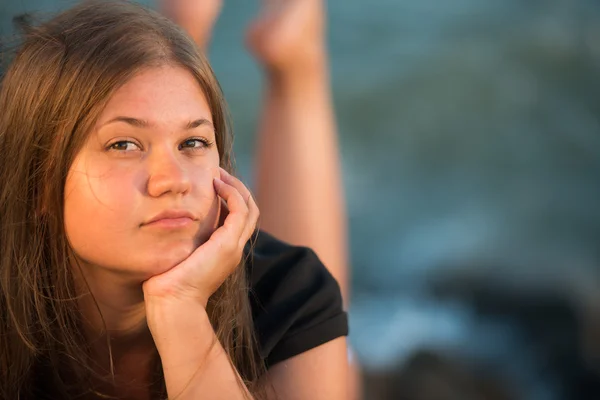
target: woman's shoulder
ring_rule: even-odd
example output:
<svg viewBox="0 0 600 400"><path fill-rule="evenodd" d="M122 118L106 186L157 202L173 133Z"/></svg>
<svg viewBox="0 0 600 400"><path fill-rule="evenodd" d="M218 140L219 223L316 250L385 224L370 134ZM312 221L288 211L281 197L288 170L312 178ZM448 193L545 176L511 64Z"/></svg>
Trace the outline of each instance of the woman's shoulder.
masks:
<svg viewBox="0 0 600 400"><path fill-rule="evenodd" d="M262 355L268 366L292 357L348 333L347 315L344 311L340 288L337 282L311 249L292 245L279 240L266 232L258 231L253 238L253 245L247 248L247 269L250 286L249 293L255 327Z"/></svg>

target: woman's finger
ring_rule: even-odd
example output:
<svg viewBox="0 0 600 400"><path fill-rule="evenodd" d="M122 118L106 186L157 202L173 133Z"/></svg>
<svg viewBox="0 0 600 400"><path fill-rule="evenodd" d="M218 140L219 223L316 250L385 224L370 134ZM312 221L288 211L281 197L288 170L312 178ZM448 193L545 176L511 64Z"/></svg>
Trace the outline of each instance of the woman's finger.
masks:
<svg viewBox="0 0 600 400"><path fill-rule="evenodd" d="M242 244L245 244L252 234L256 227L259 215L259 209L249 189L237 178L233 176L223 169L221 169L221 175L224 182L236 188L244 198L248 209L247 225L241 237Z"/></svg>
<svg viewBox="0 0 600 400"><path fill-rule="evenodd" d="M248 204L249 199L253 196L247 187L239 179L230 174L222 168L220 168L221 176L221 180L230 185L234 187L238 190L245 200L246 204Z"/></svg>
<svg viewBox="0 0 600 400"><path fill-rule="evenodd" d="M219 231L222 230L227 231L232 237L237 242L244 232L249 212L248 207L243 197L237 189L218 178L215 178L215 188L219 196L225 201L229 212L222 226L218 228L215 232L216 235L220 235Z"/></svg>
<svg viewBox="0 0 600 400"><path fill-rule="evenodd" d="M242 235L242 245L244 245L250 238L255 230L257 226L258 220L260 214L259 209L257 205L252 196L250 196L248 203L248 209L249 211L247 219L247 224L245 229Z"/></svg>

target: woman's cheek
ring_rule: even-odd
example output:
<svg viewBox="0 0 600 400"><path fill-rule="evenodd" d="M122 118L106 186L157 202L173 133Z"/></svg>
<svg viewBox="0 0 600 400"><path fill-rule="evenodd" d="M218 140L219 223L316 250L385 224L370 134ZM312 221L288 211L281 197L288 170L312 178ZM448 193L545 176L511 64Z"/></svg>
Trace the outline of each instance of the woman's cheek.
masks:
<svg viewBox="0 0 600 400"><path fill-rule="evenodd" d="M197 196L200 196L206 198L213 198L217 196L216 190L214 184L214 179L220 177L219 167L209 166L211 167L198 168L190 173L194 178L194 184L193 186Z"/></svg>
<svg viewBox="0 0 600 400"><path fill-rule="evenodd" d="M144 174L134 169L112 168L103 171L99 174L94 174L89 180L91 192L98 202L103 204L114 211L115 214L119 215L123 214L134 215L139 202L138 195L143 189Z"/></svg>

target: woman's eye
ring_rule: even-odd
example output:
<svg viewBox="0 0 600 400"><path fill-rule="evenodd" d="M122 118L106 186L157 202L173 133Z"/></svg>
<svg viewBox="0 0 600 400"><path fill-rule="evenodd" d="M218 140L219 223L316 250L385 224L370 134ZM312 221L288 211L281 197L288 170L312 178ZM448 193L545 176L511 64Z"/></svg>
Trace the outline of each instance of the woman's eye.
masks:
<svg viewBox="0 0 600 400"><path fill-rule="evenodd" d="M179 145L179 149L199 149L207 147L211 146L210 145L210 143L204 139L192 138L193 139L188 139L184 141Z"/></svg>
<svg viewBox="0 0 600 400"><path fill-rule="evenodd" d="M138 145L133 142L129 141L119 141L114 143L109 146L109 150L124 151L133 151L141 149Z"/></svg>

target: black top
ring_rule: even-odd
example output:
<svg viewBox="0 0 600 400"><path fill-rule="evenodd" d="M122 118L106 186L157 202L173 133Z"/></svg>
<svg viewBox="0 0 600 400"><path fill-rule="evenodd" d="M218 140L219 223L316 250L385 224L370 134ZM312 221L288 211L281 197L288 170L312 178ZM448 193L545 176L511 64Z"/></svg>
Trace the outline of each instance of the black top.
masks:
<svg viewBox="0 0 600 400"><path fill-rule="evenodd" d="M343 304L339 285L313 251L307 248L294 246L281 242L265 232L259 231L253 252L247 264L251 288L250 299L255 326L262 356L268 366L292 357L341 336L348 335L347 315L343 310Z"/></svg>

